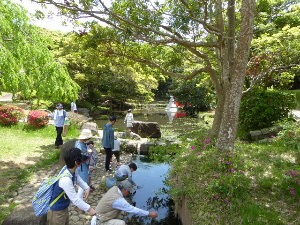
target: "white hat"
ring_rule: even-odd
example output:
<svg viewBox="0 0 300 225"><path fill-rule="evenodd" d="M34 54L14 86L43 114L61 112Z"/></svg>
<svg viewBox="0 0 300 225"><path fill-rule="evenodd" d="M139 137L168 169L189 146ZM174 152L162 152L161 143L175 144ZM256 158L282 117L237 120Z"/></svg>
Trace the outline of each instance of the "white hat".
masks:
<svg viewBox="0 0 300 225"><path fill-rule="evenodd" d="M81 140L85 139L89 139L93 137L92 133L90 129L82 129L79 137L77 138Z"/></svg>

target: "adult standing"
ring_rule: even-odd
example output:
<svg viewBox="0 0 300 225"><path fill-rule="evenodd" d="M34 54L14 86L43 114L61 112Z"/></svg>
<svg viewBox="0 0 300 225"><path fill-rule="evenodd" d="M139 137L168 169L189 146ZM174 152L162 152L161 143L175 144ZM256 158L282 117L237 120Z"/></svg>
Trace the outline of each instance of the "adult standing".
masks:
<svg viewBox="0 0 300 225"><path fill-rule="evenodd" d="M63 128L66 120L68 120L66 111L63 109L63 105L60 103L58 103L56 107L56 109L51 116L53 118L55 127L56 129L57 136L56 137L55 144L55 148L59 148L63 143L62 135L63 131Z"/></svg>
<svg viewBox="0 0 300 225"><path fill-rule="evenodd" d="M128 130L128 132L131 132L132 130L134 119L132 111L132 109L128 109L128 111L125 117L124 122L125 124L126 122L126 126Z"/></svg>
<svg viewBox="0 0 300 225"><path fill-rule="evenodd" d="M71 101L71 112L77 113L77 106L74 100L72 103Z"/></svg>
<svg viewBox="0 0 300 225"><path fill-rule="evenodd" d="M116 116L112 116L109 118L109 122L104 126L103 131L102 145L105 150L106 154L105 167L106 172L111 171L110 168L110 161L112 157L112 150L114 147L114 130L113 126L116 122Z"/></svg>
<svg viewBox="0 0 300 225"><path fill-rule="evenodd" d="M90 190L89 186L75 173L76 168L82 163L82 161L86 160L85 156L82 155L80 150L76 148L72 148L64 152L64 159L66 166L63 172L66 176L61 177L58 181L54 184L50 202L52 202L58 198L58 200L51 206L47 216L48 224L51 225L69 225L69 217L68 208L71 202L80 209L88 213L93 216L97 213L91 206L78 197L75 190L74 185L76 183L85 190L85 194L86 198L88 197ZM64 192L65 192L62 197L58 197Z"/></svg>
<svg viewBox="0 0 300 225"><path fill-rule="evenodd" d="M75 143L75 148L76 148L80 149L82 154L88 157L89 154L88 153L87 143L93 135L90 129L83 129L80 134L80 135ZM89 165L88 160L86 161L81 163L81 164L76 170L79 175L82 179L82 180L88 184L89 184ZM84 191L83 189L79 187L78 190L78 196L82 199L83 199Z"/></svg>
<svg viewBox="0 0 300 225"><path fill-rule="evenodd" d="M95 216L92 218L91 225L125 225L125 221L118 219L119 214L123 211L134 214L140 216L148 216L155 219L158 215L157 211L152 211L152 212L140 209L131 205L126 201L124 197L128 197L129 195L133 194L135 190L133 188L130 182L125 180L120 182L118 186L114 186L107 191L101 199L98 204L96 208L97 217Z"/></svg>

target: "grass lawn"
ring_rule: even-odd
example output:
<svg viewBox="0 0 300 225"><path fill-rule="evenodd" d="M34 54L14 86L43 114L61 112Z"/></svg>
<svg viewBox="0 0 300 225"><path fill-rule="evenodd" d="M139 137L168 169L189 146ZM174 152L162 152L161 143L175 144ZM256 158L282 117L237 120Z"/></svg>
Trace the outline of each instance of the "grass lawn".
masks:
<svg viewBox="0 0 300 225"><path fill-rule="evenodd" d="M27 181L32 173L36 171L51 165L59 160L59 150L54 149L54 142L56 134L54 126L49 126L38 130L34 130L27 128L22 124L20 124L15 126L7 127L0 126L0 137L1 135L0 144L1 148L0 155L0 160L1 164L0 171L0 225L5 218L13 209L14 205L9 203L8 200L13 197L18 187ZM68 138L76 137L78 135L78 131L73 127L68 135Z"/></svg>

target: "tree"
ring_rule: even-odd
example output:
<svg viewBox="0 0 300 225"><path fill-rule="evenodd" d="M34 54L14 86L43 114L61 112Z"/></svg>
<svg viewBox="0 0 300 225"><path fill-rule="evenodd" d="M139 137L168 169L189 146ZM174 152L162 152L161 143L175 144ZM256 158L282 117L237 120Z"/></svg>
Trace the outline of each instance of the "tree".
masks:
<svg viewBox="0 0 300 225"><path fill-rule="evenodd" d="M151 44L154 49L163 46L179 46L189 53L186 57L194 66L183 71L168 71L155 59L144 59L143 63L159 68L162 72L174 76L196 76L204 72L209 73L215 89L218 101L213 126L213 132L217 137L217 146L221 149L233 149L236 136L240 103L244 84L254 21L254 16L256 4L255 0L243 0L239 1L231 0L224 2L220 0L170 0L166 1L122 0L113 1L110 7L102 0L96 2L88 0L77 1L71 0L62 2L57 0L44 0L40 2L50 3L60 8L62 12L68 14L74 18L90 16L96 19L100 22L105 23L118 31L124 38L140 43L145 42Z"/></svg>
<svg viewBox="0 0 300 225"><path fill-rule="evenodd" d="M258 4L258 15L255 22L255 38L252 43L251 50L251 57L247 74L247 85L249 89L258 84L262 86L269 87L271 86L280 89L287 89L291 88L295 76L300 76L300 46L299 42L300 34L300 4L298 1L276 0L260 0Z"/></svg>
<svg viewBox="0 0 300 225"><path fill-rule="evenodd" d="M55 60L52 54L47 47L49 41L41 35L39 28L30 25L29 20L24 9L8 0L4 0L0 2L0 27L1 31L0 36L0 71L1 75L0 82L1 91L13 92L13 94L20 93L24 98L29 99L35 98L39 100L66 101L76 99L78 93L79 87L70 77L65 67L59 62Z"/></svg>

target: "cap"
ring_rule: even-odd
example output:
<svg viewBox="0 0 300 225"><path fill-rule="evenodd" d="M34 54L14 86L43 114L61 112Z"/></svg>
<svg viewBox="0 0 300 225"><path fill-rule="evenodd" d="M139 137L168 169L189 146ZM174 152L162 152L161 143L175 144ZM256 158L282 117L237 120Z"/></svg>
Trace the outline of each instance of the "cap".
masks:
<svg viewBox="0 0 300 225"><path fill-rule="evenodd" d="M63 105L60 103L59 102L56 106L56 108L63 108Z"/></svg>
<svg viewBox="0 0 300 225"><path fill-rule="evenodd" d="M130 192L132 195L135 191L135 190L132 183L126 179L126 180L121 181L118 186L121 190L126 190Z"/></svg>

